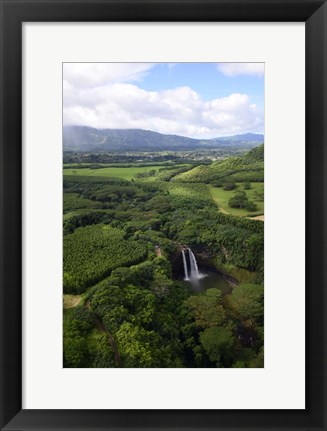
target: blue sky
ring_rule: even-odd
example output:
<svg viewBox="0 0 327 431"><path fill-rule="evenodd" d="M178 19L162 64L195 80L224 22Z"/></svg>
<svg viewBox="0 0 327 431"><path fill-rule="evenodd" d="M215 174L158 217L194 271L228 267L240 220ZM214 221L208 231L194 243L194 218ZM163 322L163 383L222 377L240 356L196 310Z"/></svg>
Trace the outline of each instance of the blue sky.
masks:
<svg viewBox="0 0 327 431"><path fill-rule="evenodd" d="M248 132L263 133L264 127L264 65L259 63L89 63L63 63L63 112L64 124L86 125L99 128L140 128L168 134L175 134L199 138L210 138Z"/></svg>
<svg viewBox="0 0 327 431"><path fill-rule="evenodd" d="M233 93L246 93L250 98L252 103L255 103L263 109L264 107L264 80L263 76L251 75L240 75L229 77L218 71L217 63L166 63L161 64L154 68L139 82L139 86L144 89L150 91L156 91L184 86L188 86L201 95L203 100L207 101L214 99L228 96Z"/></svg>

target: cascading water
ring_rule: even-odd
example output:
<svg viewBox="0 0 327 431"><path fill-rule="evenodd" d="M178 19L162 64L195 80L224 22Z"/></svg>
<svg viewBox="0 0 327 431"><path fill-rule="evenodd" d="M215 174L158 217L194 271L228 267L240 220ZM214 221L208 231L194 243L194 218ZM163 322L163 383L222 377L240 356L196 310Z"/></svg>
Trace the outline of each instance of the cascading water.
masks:
<svg viewBox="0 0 327 431"><path fill-rule="evenodd" d="M187 281L197 282L197 281L205 276L199 272L197 262L194 254L190 248L187 248L182 250L183 263L184 269L184 280ZM189 261L189 265L190 271L188 270L187 257L188 256ZM188 253L185 252L187 251Z"/></svg>
<svg viewBox="0 0 327 431"><path fill-rule="evenodd" d="M182 251L183 260L184 270L184 280L188 281L189 280L187 264L185 252L184 248Z"/></svg>
<svg viewBox="0 0 327 431"><path fill-rule="evenodd" d="M198 279L200 278L200 274L199 274L197 262L193 252L192 253L191 249L188 249L189 253L190 261L191 272L190 270L191 279Z"/></svg>

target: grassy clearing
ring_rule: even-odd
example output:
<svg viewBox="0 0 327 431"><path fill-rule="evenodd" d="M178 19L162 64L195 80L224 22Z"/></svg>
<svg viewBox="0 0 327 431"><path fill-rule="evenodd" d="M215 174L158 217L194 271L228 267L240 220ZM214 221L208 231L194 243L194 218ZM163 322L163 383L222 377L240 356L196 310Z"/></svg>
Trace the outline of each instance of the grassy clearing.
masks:
<svg viewBox="0 0 327 431"><path fill-rule="evenodd" d="M88 168L78 169L68 168L63 170L64 176L69 175L78 176L109 177L113 177L128 180L135 178L136 174L149 172L149 171L155 170L157 174L159 169L164 169L165 166L158 164L159 165L143 166L121 167L111 167L107 165L103 168L95 169ZM180 164L173 167L180 168L178 167L188 166L184 164ZM152 178L155 180L155 177Z"/></svg>
<svg viewBox="0 0 327 431"><path fill-rule="evenodd" d="M219 207L222 212L228 214L241 216L256 215L262 215L264 212L264 202L259 200L257 194L262 194L264 191L264 183L251 183L251 189L247 190L244 190L244 187L242 183L237 183L237 190L242 190L246 192L248 199L256 203L258 210L250 214L247 209L242 209L232 208L228 206L228 202L231 197L233 197L235 190L230 191L226 191L221 187L208 186L212 197Z"/></svg>
<svg viewBox="0 0 327 431"><path fill-rule="evenodd" d="M175 197L194 199L207 200L211 201L211 197L207 189L206 185L202 184L197 184L179 183L175 182L168 185L169 194Z"/></svg>
<svg viewBox="0 0 327 431"><path fill-rule="evenodd" d="M75 307L79 305L81 301L81 296L79 295L64 294L63 297L63 305L65 309L71 308Z"/></svg>
<svg viewBox="0 0 327 431"><path fill-rule="evenodd" d="M123 179L130 180L134 178L136 174L140 173L144 173L153 170L157 170L163 166L151 166L149 167L108 167L97 169L83 168L85 169L64 169L64 175L88 176L111 177L119 178Z"/></svg>

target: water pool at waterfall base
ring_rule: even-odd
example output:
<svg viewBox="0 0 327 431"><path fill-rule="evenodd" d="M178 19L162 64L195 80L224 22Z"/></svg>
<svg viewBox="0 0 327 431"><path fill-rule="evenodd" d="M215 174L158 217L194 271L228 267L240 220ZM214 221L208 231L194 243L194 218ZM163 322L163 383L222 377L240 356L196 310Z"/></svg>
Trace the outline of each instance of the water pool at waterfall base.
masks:
<svg viewBox="0 0 327 431"><path fill-rule="evenodd" d="M182 276L181 278L190 288L196 292L201 292L211 288L216 288L220 290L225 294L232 292L232 287L226 280L223 275L216 271L209 269L205 269L199 268L200 278L196 279L192 279L186 280Z"/></svg>
<svg viewBox="0 0 327 431"><path fill-rule="evenodd" d="M175 277L179 280L184 281L194 292L201 292L211 288L216 288L220 290L225 294L230 293L232 289L232 287L225 276L212 268L213 267L206 267L203 262L199 265L196 257L192 250L189 247L185 246L182 250L176 265L177 271L175 271Z"/></svg>

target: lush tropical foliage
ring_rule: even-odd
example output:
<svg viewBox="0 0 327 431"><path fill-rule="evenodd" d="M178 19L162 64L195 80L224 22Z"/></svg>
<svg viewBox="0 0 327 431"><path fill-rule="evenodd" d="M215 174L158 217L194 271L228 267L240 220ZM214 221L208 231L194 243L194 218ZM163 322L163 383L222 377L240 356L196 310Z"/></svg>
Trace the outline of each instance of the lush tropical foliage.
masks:
<svg viewBox="0 0 327 431"><path fill-rule="evenodd" d="M63 277L64 293L67 297L64 312L64 367L263 367L263 280L264 258L264 223L247 217L262 210L263 191L263 145L240 157L231 157L209 164L172 163L168 165L147 166L115 167L107 165L93 166L94 175L90 175L90 167L82 165L64 170L64 272ZM186 246L192 249L202 272L210 271L223 279L227 288L224 292L215 283L208 288L184 281L182 251ZM222 191L226 204L222 213L214 189ZM235 215L227 214L229 206Z"/></svg>

